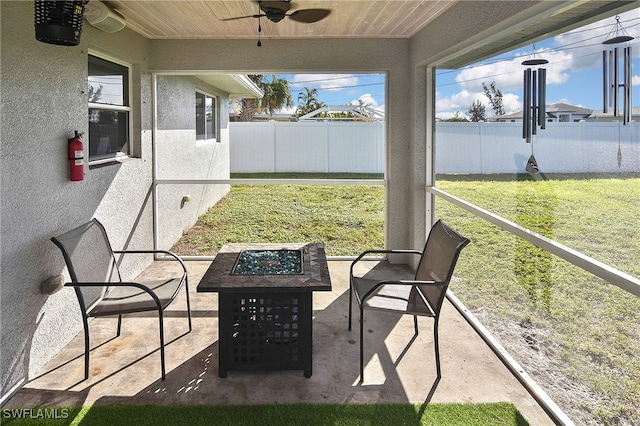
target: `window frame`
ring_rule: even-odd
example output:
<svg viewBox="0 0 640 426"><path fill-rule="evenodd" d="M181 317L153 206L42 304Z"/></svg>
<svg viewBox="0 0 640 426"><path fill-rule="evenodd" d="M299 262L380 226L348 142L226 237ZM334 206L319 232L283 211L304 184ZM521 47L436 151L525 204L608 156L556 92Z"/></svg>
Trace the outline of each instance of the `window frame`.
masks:
<svg viewBox="0 0 640 426"><path fill-rule="evenodd" d="M197 89L196 88L194 102L195 100L194 111L195 137L196 143L201 143L216 142L220 141L219 135L220 127L220 123L219 100L217 96L203 90ZM205 119L204 125L205 137L200 137L198 126L198 103L197 99L198 95L203 95L205 103L205 112L206 110L206 102L207 98L212 99L212 112L213 128L210 136L207 132L207 124Z"/></svg>
<svg viewBox="0 0 640 426"><path fill-rule="evenodd" d="M90 155L90 149L87 155L89 165L97 165L117 161L128 158L132 156L132 79L132 65L115 57L96 51L89 49L87 57L87 88L89 84L89 61L91 56L114 64L115 65L126 68L127 72L126 79L122 79L125 85L123 99L123 105L116 105L97 102L91 102L87 101L89 115L92 110L107 111L114 111L126 114L126 130L125 132L127 140L123 146L123 150L112 154L108 154L92 157ZM89 130L89 122L87 124Z"/></svg>

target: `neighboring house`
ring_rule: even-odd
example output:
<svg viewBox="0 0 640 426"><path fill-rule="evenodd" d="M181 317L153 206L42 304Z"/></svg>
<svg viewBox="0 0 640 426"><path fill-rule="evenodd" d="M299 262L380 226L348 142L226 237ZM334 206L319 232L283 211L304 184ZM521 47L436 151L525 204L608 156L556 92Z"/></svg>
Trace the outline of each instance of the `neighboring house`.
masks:
<svg viewBox="0 0 640 426"><path fill-rule="evenodd" d="M610 107L607 113L603 113L603 110L594 110L591 115L587 119L587 121L596 121L603 122L618 121L622 121L621 112L619 110L617 116L614 116L613 109ZM632 107L631 112L631 121L640 122L640 107Z"/></svg>
<svg viewBox="0 0 640 426"><path fill-rule="evenodd" d="M580 107L562 103L553 103L555 104L546 105L546 122L579 122L587 119L592 114L592 110ZM490 121L505 122L522 122L523 118L523 112L519 111L511 114L507 114L495 117Z"/></svg>

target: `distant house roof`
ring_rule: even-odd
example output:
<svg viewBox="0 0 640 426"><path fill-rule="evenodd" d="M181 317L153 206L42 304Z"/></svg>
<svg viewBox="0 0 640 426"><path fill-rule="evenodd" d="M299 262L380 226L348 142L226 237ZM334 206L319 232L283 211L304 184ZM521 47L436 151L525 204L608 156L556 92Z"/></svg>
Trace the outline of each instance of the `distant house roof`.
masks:
<svg viewBox="0 0 640 426"><path fill-rule="evenodd" d="M603 110L594 110L591 115L590 118L596 119L613 118L613 110L611 107L606 114L605 112L604 114ZM632 117L640 118L640 107L632 107L632 109L631 113Z"/></svg>
<svg viewBox="0 0 640 426"><path fill-rule="evenodd" d="M546 111L548 114L567 113L578 115L583 115L587 116L591 114L593 110L563 103L556 103L546 106Z"/></svg>
<svg viewBox="0 0 640 426"><path fill-rule="evenodd" d="M563 103L553 103L545 106L546 113L547 117L552 118L557 118L558 115L563 114L571 114L571 115L588 117L592 114L593 110ZM523 119L523 111L519 111L511 114L507 114L495 117L496 120L500 120Z"/></svg>

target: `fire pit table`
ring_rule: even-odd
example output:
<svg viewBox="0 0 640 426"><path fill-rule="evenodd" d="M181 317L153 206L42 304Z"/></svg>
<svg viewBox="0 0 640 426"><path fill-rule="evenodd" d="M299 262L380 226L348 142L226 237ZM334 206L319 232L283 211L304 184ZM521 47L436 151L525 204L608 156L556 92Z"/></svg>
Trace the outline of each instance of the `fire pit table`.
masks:
<svg viewBox="0 0 640 426"><path fill-rule="evenodd" d="M304 370L305 377L312 377L312 341L313 291L331 291L331 283L323 243L299 243L295 244L227 244L222 247L198 285L197 292L218 292L219 318L219 377L226 377L229 370L257 370L261 369Z"/></svg>

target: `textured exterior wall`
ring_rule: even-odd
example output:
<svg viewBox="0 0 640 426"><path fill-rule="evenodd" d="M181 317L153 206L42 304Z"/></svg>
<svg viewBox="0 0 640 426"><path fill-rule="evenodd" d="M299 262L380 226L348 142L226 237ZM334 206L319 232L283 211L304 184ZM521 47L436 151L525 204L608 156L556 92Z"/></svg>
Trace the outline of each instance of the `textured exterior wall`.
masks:
<svg viewBox="0 0 640 426"><path fill-rule="evenodd" d="M146 71L147 41L129 31L110 36L85 24L81 45L74 47L49 45L35 40L33 25L33 2L3 2L1 6L2 97L1 206L1 269L0 298L2 335L1 382L3 395L39 370L53 355L81 329L77 302L71 289L65 289L51 296L40 294L40 283L47 278L64 272L64 263L60 252L49 239L94 217L101 219L109 231L115 248L146 246L152 242L151 203L147 195L151 186L151 143L150 78ZM132 64L134 87L133 142L140 157L112 165L87 170L84 182L70 182L68 178L67 141L73 130L87 132L87 47L104 51ZM129 276L138 272L144 264L125 264L123 270ZM88 153L85 140L85 158Z"/></svg>
<svg viewBox="0 0 640 426"><path fill-rule="evenodd" d="M195 77L184 76L159 75L157 79L157 126L156 149L158 179L228 179L230 171L228 118L229 102L229 95L207 84ZM181 237L183 231L191 227L196 222L198 217L225 195L229 190L229 185L202 185L171 184L158 186L158 209L159 249L170 249L173 243ZM195 118L195 97L196 89L218 98L220 131L216 141L196 141ZM181 202L185 195L191 195L191 201L186 203Z"/></svg>
<svg viewBox="0 0 640 426"><path fill-rule="evenodd" d="M46 44L35 40L33 22L34 4L26 1L1 1L0 5L1 25L1 98L2 112L1 131L0 300L1 352L0 365L0 403L33 375L83 328L75 294L70 287L50 296L40 294L40 283L51 276L67 274L61 252L49 239L95 217L102 221L108 232L114 249L153 249L152 139L153 135L153 79L148 67L149 41L127 29L109 35L84 22L81 45L72 47ZM77 130L84 133L88 131L87 90L87 57L89 50L93 53L106 55L131 65L131 157L122 161L85 168L85 181L72 183L68 178L67 139ZM201 83L191 77L180 77L162 88L167 91L159 116L159 142L163 148L161 170L165 177L185 177L184 170L190 170L190 177L228 177L228 95L208 86L199 87L221 97L221 142L195 146L194 89ZM165 189L160 198L167 212L160 217L170 218L169 238L161 243L166 249L198 215L226 193L227 187L188 189L195 200L180 209L179 202L185 188ZM130 256L120 265L124 279L132 279L152 261L151 256ZM88 158L88 138L85 138L85 158ZM195 148L199 149L196 155L188 153Z"/></svg>

